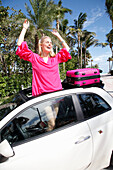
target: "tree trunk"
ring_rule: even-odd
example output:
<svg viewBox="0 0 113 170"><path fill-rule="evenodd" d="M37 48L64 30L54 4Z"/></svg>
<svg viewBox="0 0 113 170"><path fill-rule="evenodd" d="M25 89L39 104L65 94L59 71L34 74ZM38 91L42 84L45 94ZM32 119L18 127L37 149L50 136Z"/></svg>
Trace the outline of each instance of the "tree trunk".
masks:
<svg viewBox="0 0 113 170"><path fill-rule="evenodd" d="M59 31L59 19L57 19L56 29Z"/></svg>
<svg viewBox="0 0 113 170"><path fill-rule="evenodd" d="M59 31L59 19L57 19L56 29ZM65 62L63 62L63 69L65 73ZM58 47L56 45L56 55L58 52Z"/></svg>
<svg viewBox="0 0 113 170"><path fill-rule="evenodd" d="M57 55L58 51L58 46L56 46L56 51L55 49Z"/></svg>
<svg viewBox="0 0 113 170"><path fill-rule="evenodd" d="M82 69L82 42L80 43L81 55L81 66L80 66Z"/></svg>
<svg viewBox="0 0 113 170"><path fill-rule="evenodd" d="M4 57L1 55L0 56L0 57L2 65L3 75L6 75L7 77L7 69Z"/></svg>
<svg viewBox="0 0 113 170"><path fill-rule="evenodd" d="M37 33L35 36L35 53L38 53L38 45L39 39Z"/></svg>
<svg viewBox="0 0 113 170"><path fill-rule="evenodd" d="M93 60L91 60L91 67L92 69L92 64Z"/></svg>
<svg viewBox="0 0 113 170"><path fill-rule="evenodd" d="M65 74L65 62L63 62L63 68Z"/></svg>
<svg viewBox="0 0 113 170"><path fill-rule="evenodd" d="M112 43L110 43L110 46L112 54L112 62L111 71L113 67L113 54Z"/></svg>
<svg viewBox="0 0 113 170"><path fill-rule="evenodd" d="M78 34L78 57L77 55L78 63L78 68L80 68L79 57L79 48L80 40L80 36Z"/></svg>
<svg viewBox="0 0 113 170"><path fill-rule="evenodd" d="M85 53L84 64L84 68L86 68L86 50L85 48Z"/></svg>
<svg viewBox="0 0 113 170"><path fill-rule="evenodd" d="M110 59L109 61L109 74L110 72Z"/></svg>

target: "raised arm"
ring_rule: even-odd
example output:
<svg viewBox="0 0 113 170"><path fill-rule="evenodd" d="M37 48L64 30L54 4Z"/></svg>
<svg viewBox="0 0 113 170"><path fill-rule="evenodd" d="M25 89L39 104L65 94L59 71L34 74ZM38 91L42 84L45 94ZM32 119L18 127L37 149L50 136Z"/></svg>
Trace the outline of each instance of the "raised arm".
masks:
<svg viewBox="0 0 113 170"><path fill-rule="evenodd" d="M20 46L24 40L25 34L29 26L29 20L28 22L26 18L23 24L23 27L18 39L17 45Z"/></svg>
<svg viewBox="0 0 113 170"><path fill-rule="evenodd" d="M53 30L52 33L52 34L56 36L62 44L63 48L66 48L68 52L70 48L69 47L65 41L58 32L57 30Z"/></svg>

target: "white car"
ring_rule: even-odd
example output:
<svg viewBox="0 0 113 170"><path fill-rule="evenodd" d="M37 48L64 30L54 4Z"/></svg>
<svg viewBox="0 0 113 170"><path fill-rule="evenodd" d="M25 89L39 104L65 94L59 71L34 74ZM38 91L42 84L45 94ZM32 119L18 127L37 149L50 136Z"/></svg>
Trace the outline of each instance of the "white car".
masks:
<svg viewBox="0 0 113 170"><path fill-rule="evenodd" d="M25 91L23 91L17 95L13 100L8 103L4 103L0 105L0 170L32 170L86 170L100 170L109 165L112 153L113 147L113 98L104 90L100 88L94 87L89 88L80 88L64 90L44 95L38 97L32 98L24 94Z"/></svg>

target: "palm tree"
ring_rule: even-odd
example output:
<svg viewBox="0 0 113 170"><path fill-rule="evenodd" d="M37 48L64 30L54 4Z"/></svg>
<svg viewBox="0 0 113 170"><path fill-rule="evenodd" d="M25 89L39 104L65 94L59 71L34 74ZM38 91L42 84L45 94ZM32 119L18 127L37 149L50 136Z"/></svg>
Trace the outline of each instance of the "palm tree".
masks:
<svg viewBox="0 0 113 170"><path fill-rule="evenodd" d="M92 69L92 65L93 59L91 59L91 67Z"/></svg>
<svg viewBox="0 0 113 170"><path fill-rule="evenodd" d="M69 20L66 19L62 20L59 24L59 31L61 31L60 34L63 34L61 35L66 38L64 38L66 41L67 37L67 33L68 25L67 27L68 23L68 21ZM65 62L63 62L63 68L65 74Z"/></svg>
<svg viewBox="0 0 113 170"><path fill-rule="evenodd" d="M112 61L112 63L111 70L113 66L113 29L106 35L108 44L106 45L110 45L109 46L111 50L112 56L110 61Z"/></svg>
<svg viewBox="0 0 113 170"><path fill-rule="evenodd" d="M67 19L63 19L59 25L59 31L60 29L65 36L66 36L66 33L68 29L68 20Z"/></svg>
<svg viewBox="0 0 113 170"><path fill-rule="evenodd" d="M56 10L56 29L59 30L60 22L60 20L64 19L65 13L70 13L71 15L72 12L73 11L67 8L65 8L62 6L62 2L63 1L59 0Z"/></svg>
<svg viewBox="0 0 113 170"><path fill-rule="evenodd" d="M90 50L85 49L84 46L82 46L82 68L85 68L85 62L86 60L86 65L87 65L89 61L90 61L92 57L89 51ZM78 55L78 49L76 52L77 55L76 56ZM81 49L79 49L79 54L81 50ZM86 55L86 59L85 61L85 57ZM77 65L78 65L78 64L77 63Z"/></svg>
<svg viewBox="0 0 113 170"><path fill-rule="evenodd" d="M54 3L54 1L50 0L49 1L45 0L29 0L30 3L32 7L32 11L30 8L26 3L25 6L28 13L29 18L30 17L29 21L30 19L31 26L30 28L32 32L32 34L35 38L35 52L38 52L38 42L42 35L48 31L52 26L52 24L55 18L56 6Z"/></svg>
<svg viewBox="0 0 113 170"><path fill-rule="evenodd" d="M113 0L106 0L105 5L106 7L106 11L109 16L111 21L112 21L112 29L113 27Z"/></svg>
<svg viewBox="0 0 113 170"><path fill-rule="evenodd" d="M79 54L80 56L79 52L80 44L80 38L82 33L83 25L86 20L87 14L86 13L82 13L82 11L79 15L77 21L75 18L74 23L74 25L72 26L70 26L70 33L75 36L77 33L78 45L78 57L77 55L78 61L78 65L80 68L79 58L80 58Z"/></svg>
<svg viewBox="0 0 113 170"><path fill-rule="evenodd" d="M109 61L109 74L111 70L110 62L112 61L113 63L113 60L110 56L107 61Z"/></svg>
<svg viewBox="0 0 113 170"><path fill-rule="evenodd" d="M85 55L84 60L84 67L86 67L86 50L93 45L94 45L99 41L93 37L97 35L93 32L89 32L86 30L84 30L84 36L83 40L84 38L83 45L83 46L85 50L84 54L85 52L84 57Z"/></svg>
<svg viewBox="0 0 113 170"><path fill-rule="evenodd" d="M107 39L107 42L109 42L109 45L111 49L112 55L113 58L113 48L112 50L113 42L113 29L106 35Z"/></svg>
<svg viewBox="0 0 113 170"><path fill-rule="evenodd" d="M113 52L112 48L113 44L112 45L113 41L113 0L106 0L105 4L106 6L106 12L109 16L111 21L112 21L112 29L109 34L106 35L109 43L111 44L109 44L112 52L112 59L113 57ZM112 62L112 67L113 65L113 60Z"/></svg>
<svg viewBox="0 0 113 170"><path fill-rule="evenodd" d="M56 14L55 12L56 18L55 16L56 22L56 29L59 31L61 29L60 27L62 24L62 31L63 31L65 35L66 31L67 25L68 24L68 20L63 20L65 15L65 13L70 13L71 15L72 12L73 11L67 8L65 8L62 6L62 2L63 1L59 0L56 10ZM65 63L63 63L63 69L65 73ZM58 46L56 46L56 54L58 51Z"/></svg>
<svg viewBox="0 0 113 170"><path fill-rule="evenodd" d="M107 38L106 43L97 43L96 46L99 46L104 47L109 46L111 50L112 56L111 55L112 60L109 61L112 61L112 66L108 68L111 68L112 70L113 64L113 29L107 34L106 35ZM108 61L108 60L107 59L107 61Z"/></svg>
<svg viewBox="0 0 113 170"><path fill-rule="evenodd" d="M68 20L63 20L65 15L65 13L70 13L71 15L72 12L73 11L67 8L65 8L62 6L62 2L63 1L59 0L56 10L56 14L55 12L56 18L55 16L56 22L56 28L58 31L62 29L62 30L64 33L65 34L66 33L66 29L68 22ZM65 61L63 64L63 69L65 73ZM58 51L58 47L56 44L56 54ZM61 26L62 24L62 28L60 28Z"/></svg>

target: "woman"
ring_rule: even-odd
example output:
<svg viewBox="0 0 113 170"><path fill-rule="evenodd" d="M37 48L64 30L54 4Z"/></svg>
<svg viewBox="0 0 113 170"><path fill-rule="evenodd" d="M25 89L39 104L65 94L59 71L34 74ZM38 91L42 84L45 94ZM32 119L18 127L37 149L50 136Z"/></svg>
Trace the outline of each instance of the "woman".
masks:
<svg viewBox="0 0 113 170"><path fill-rule="evenodd" d="M59 90L63 89L62 88L62 87L59 74L58 64L64 62L69 61L67 60L72 58L71 57L68 51L69 51L69 47L67 44L56 30L54 30L53 29L52 34L56 36L62 44L63 48L55 56L52 49L52 42L49 36L43 36L40 41L39 44L39 54L34 53L28 48L27 44L24 40L24 37L27 30L29 26L29 21L26 19L23 24L23 28L18 39L17 46L18 44L18 48L16 52L16 54L21 57L20 58L28 61L32 63L33 74L32 83L32 95L35 96L39 95L43 93L51 92Z"/></svg>

